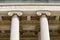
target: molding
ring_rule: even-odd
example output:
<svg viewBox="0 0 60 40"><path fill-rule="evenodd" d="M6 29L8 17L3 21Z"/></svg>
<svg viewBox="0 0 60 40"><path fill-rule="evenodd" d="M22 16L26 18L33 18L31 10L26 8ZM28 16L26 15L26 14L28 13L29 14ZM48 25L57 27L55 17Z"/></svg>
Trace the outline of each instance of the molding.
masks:
<svg viewBox="0 0 60 40"><path fill-rule="evenodd" d="M0 3L0 6L60 6L60 3Z"/></svg>

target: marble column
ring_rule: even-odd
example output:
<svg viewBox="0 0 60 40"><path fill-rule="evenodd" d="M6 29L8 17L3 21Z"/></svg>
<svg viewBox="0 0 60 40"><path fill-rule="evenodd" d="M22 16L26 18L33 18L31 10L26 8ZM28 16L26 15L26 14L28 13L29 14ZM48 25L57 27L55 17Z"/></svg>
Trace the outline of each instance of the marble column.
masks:
<svg viewBox="0 0 60 40"><path fill-rule="evenodd" d="M47 15L42 15L40 18L40 29L41 35L40 33L41 39L42 40L50 40L49 29L48 20L46 16Z"/></svg>
<svg viewBox="0 0 60 40"><path fill-rule="evenodd" d="M19 40L19 19L17 15L13 15L11 22L11 29L10 40Z"/></svg>

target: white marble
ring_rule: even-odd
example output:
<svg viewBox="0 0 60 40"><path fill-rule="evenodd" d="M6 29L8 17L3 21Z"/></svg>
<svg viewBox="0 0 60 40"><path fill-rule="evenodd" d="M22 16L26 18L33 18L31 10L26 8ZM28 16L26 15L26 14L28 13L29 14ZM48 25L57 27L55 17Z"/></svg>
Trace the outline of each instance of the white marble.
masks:
<svg viewBox="0 0 60 40"><path fill-rule="evenodd" d="M10 40L19 40L19 17L18 19L17 15L15 15L12 17L11 26L11 33Z"/></svg>
<svg viewBox="0 0 60 40"><path fill-rule="evenodd" d="M32 11L43 10L56 11L60 11L60 6L0 6L0 11L9 11L14 10L27 11Z"/></svg>
<svg viewBox="0 0 60 40"><path fill-rule="evenodd" d="M40 36L41 34L41 40L50 40L49 30L48 21L46 15L42 15L40 18L40 25L41 31L40 29L41 33Z"/></svg>

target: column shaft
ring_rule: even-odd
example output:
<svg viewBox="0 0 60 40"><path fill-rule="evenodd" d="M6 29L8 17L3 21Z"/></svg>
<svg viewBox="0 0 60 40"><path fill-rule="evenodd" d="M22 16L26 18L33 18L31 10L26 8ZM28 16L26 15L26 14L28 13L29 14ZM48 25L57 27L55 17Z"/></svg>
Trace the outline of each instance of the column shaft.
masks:
<svg viewBox="0 0 60 40"><path fill-rule="evenodd" d="M41 33L41 40L50 40L49 31L48 21L46 15L42 15L40 19L40 25L41 31L40 29Z"/></svg>
<svg viewBox="0 0 60 40"><path fill-rule="evenodd" d="M11 26L11 33L10 40L19 40L19 17L18 19L17 15L15 15L12 17Z"/></svg>

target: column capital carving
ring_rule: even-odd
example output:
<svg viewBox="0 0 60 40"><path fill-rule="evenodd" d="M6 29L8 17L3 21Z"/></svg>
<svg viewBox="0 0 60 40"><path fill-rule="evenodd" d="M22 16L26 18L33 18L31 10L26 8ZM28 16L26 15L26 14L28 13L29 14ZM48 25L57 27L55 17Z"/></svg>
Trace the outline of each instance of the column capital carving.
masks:
<svg viewBox="0 0 60 40"><path fill-rule="evenodd" d="M39 10L41 11L37 11L36 13L39 17L40 16L44 14L48 16L52 15L51 14L51 12L46 10Z"/></svg>
<svg viewBox="0 0 60 40"><path fill-rule="evenodd" d="M20 16L22 16L23 13L21 12L8 12L9 17L10 16L13 16L14 14Z"/></svg>

